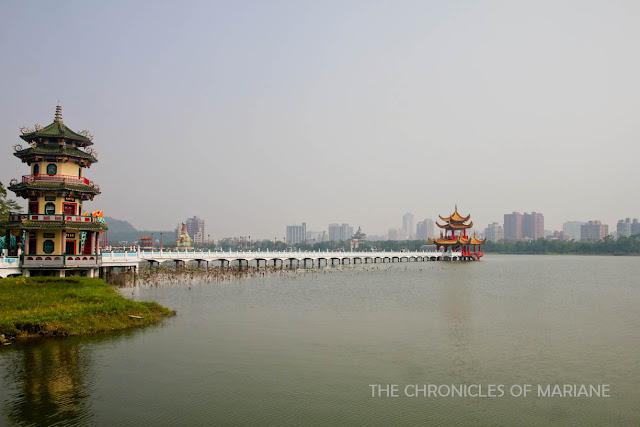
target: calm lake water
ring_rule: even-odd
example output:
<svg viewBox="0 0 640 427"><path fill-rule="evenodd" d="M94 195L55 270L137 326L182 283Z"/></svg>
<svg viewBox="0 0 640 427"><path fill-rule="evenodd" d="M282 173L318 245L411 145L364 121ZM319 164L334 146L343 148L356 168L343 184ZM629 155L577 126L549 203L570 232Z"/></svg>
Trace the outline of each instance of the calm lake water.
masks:
<svg viewBox="0 0 640 427"><path fill-rule="evenodd" d="M640 421L640 257L512 256L488 255L482 262L381 264L321 270L214 284L197 283L148 288L123 289L123 294L138 300L153 300L179 311L177 316L156 327L88 338L49 339L0 349L0 425L255 425L638 425ZM504 385L503 397L410 397L405 394L406 385ZM537 397L535 386L551 384L610 384L610 397ZM372 397L371 384L398 384L400 397ZM535 387L527 397L512 397L510 387L528 384Z"/></svg>

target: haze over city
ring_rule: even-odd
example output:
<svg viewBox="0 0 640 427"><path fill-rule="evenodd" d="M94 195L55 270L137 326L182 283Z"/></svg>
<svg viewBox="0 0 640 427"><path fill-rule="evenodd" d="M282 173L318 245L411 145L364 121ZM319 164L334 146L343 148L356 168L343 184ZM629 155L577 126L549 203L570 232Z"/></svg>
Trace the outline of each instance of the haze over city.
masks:
<svg viewBox="0 0 640 427"><path fill-rule="evenodd" d="M195 214L205 219L210 236L250 235L267 238L283 235L285 225L306 222L310 229L323 230L330 223L348 223L370 234L385 234L390 227L400 227L403 213L412 212L417 220L451 214L455 203L481 229L512 211L544 213L545 229L561 229L564 221L597 219L614 227L618 219L640 216L640 202L636 196L640 105L640 60L635 53L640 35L640 5L636 2L351 2L207 2L165 3L6 2L0 5L4 23L0 31L2 83L0 181L4 184L29 172L12 154L22 126L52 123L56 103L61 102L65 124L75 131L90 129L100 161L88 173L103 192L87 209L103 209L106 216L127 220L140 229L174 229L176 222Z"/></svg>

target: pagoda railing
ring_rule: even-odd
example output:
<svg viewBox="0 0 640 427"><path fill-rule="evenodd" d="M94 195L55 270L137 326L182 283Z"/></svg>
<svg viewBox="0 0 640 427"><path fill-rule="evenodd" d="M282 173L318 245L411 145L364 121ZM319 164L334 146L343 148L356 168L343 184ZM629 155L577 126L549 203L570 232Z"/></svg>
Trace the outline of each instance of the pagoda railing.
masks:
<svg viewBox="0 0 640 427"><path fill-rule="evenodd" d="M60 268L64 267L68 268L81 267L99 267L101 263L101 258L99 254L78 255L60 254L62 255L40 254L22 254L22 268Z"/></svg>
<svg viewBox="0 0 640 427"><path fill-rule="evenodd" d="M92 185L92 182L86 178L69 175L62 175L58 174L54 175L42 174L35 174L31 175L26 175L22 176L22 183L29 182L40 181L55 182L59 182L77 184Z"/></svg>
<svg viewBox="0 0 640 427"><path fill-rule="evenodd" d="M89 216L74 215L58 214L30 214L14 213L10 213L9 218L9 222L15 222L24 220L45 221L63 221L85 223L92 223L99 222L96 218Z"/></svg>

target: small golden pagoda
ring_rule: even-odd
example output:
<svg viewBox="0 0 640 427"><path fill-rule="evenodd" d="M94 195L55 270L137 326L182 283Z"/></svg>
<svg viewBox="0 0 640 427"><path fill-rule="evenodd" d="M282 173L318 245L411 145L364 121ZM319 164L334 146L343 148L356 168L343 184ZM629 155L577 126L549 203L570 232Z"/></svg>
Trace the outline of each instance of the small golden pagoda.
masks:
<svg viewBox="0 0 640 427"><path fill-rule="evenodd" d="M427 239L434 244L439 252L441 247L445 252L452 251L456 252L460 250L462 259L467 260L477 260L483 256L481 245L485 243L487 239L477 239L474 232L473 237L467 236L467 229L470 229L474 226L472 221L467 224L466 222L470 220L470 214L465 217L459 214L456 204L454 213L446 218L439 215L440 219L446 223L442 225L436 221L436 225L445 232L440 231L440 237L435 239L431 238Z"/></svg>

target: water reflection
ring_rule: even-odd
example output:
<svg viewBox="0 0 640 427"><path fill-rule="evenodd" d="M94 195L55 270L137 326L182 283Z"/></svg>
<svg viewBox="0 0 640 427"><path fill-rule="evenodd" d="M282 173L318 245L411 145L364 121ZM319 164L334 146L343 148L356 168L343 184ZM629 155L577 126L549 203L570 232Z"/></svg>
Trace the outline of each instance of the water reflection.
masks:
<svg viewBox="0 0 640 427"><path fill-rule="evenodd" d="M445 289L443 312L449 344L451 348L450 370L453 375L461 380L470 376L477 370L477 363L473 348L472 341L473 332L472 327L469 288L469 275L466 266L455 266L460 268L452 269L449 274L449 280Z"/></svg>
<svg viewBox="0 0 640 427"><path fill-rule="evenodd" d="M0 366L2 366L0 397L2 404L0 424L31 425L81 425L90 424L94 416L91 409L90 398L94 383L95 364L93 355L96 348L95 343L130 337L136 334L135 330L114 333L85 337L70 337L62 339L46 338L17 344L0 352Z"/></svg>
<svg viewBox="0 0 640 427"><path fill-rule="evenodd" d="M21 425L49 425L58 423L73 424L87 421L91 415L86 403L89 393L87 384L91 369L91 359L89 350L77 340L67 340L49 339L24 345L19 351L13 351L8 357L5 373L5 384L13 385L14 393L5 404L3 410L9 421Z"/></svg>

